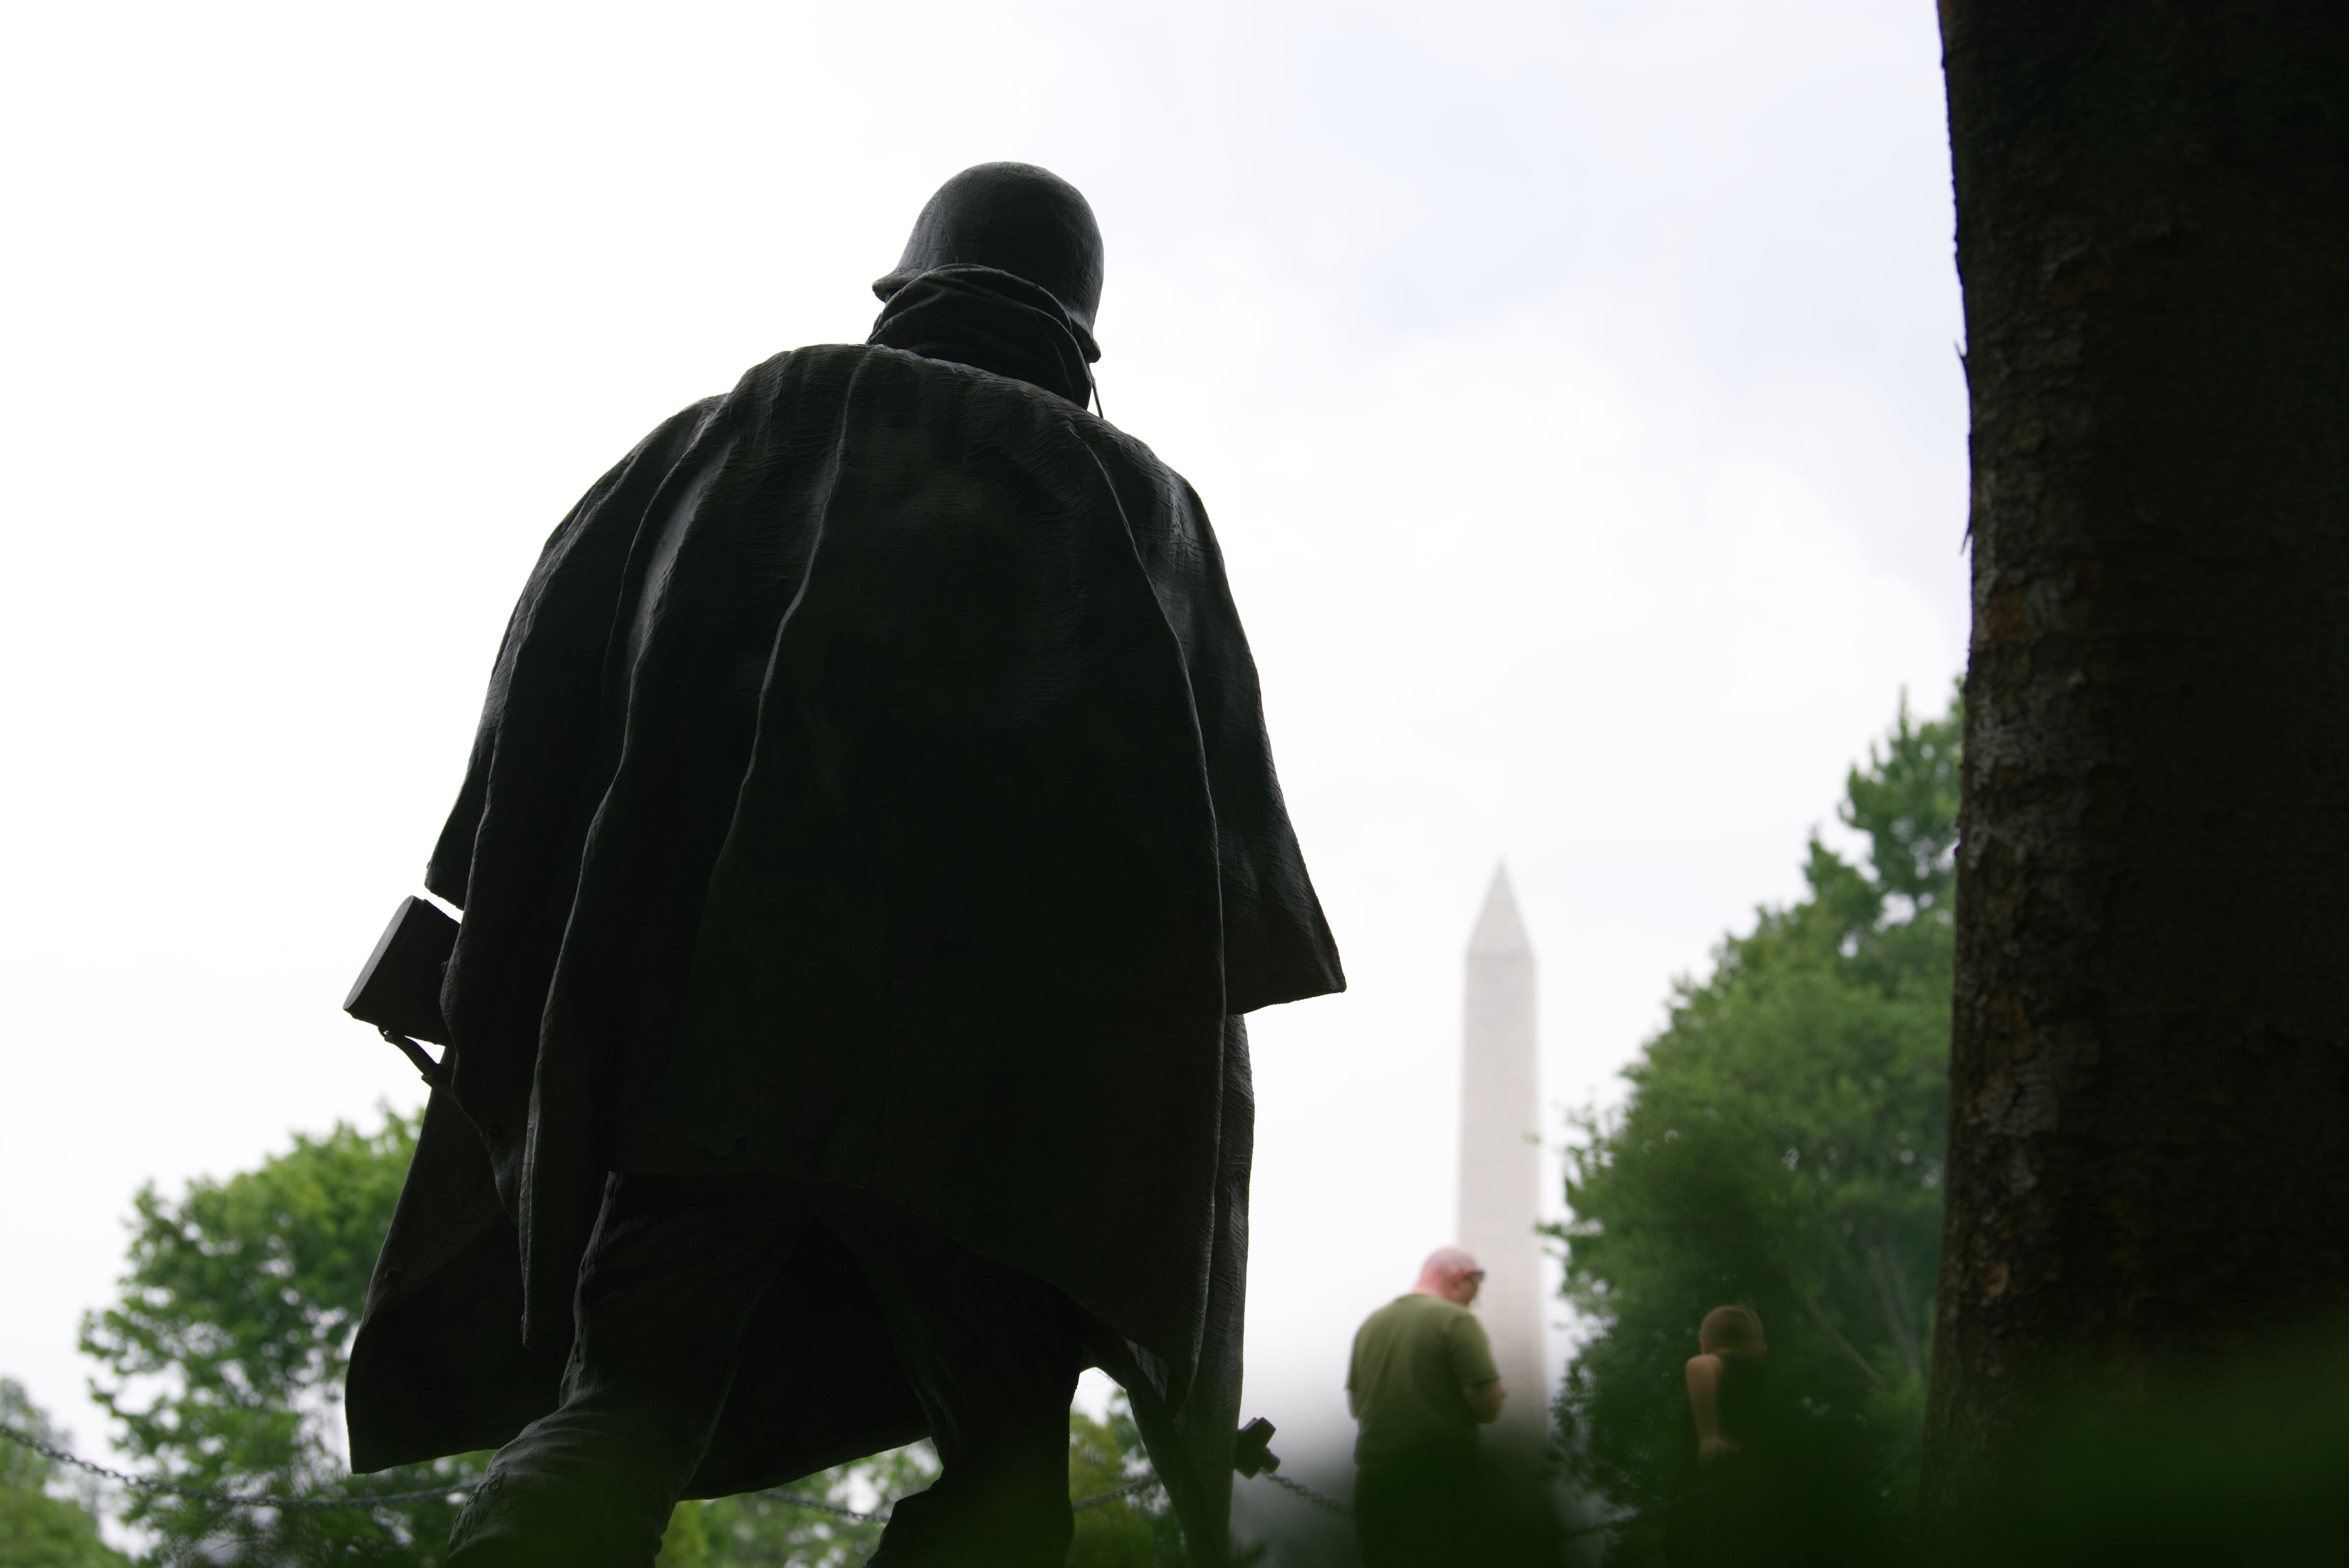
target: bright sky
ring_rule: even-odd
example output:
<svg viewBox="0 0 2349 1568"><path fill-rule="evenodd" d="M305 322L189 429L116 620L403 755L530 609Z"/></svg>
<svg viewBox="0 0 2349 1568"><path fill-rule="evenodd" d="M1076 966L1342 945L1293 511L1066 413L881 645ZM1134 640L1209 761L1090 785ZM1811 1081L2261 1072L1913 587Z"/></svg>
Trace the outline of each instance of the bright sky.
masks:
<svg viewBox="0 0 2349 1568"><path fill-rule="evenodd" d="M1964 408L1938 37L1925 0L1576 0L1513 4L520 5L21 5L0 49L10 613L0 624L12 744L0 784L12 872L0 965L12 1016L0 1111L0 1364L99 1451L75 1324L110 1293L136 1186L242 1169L305 1130L419 1099L413 1071L336 1005L397 899L411 891L460 775L496 639L537 547L576 494L658 419L782 347L864 337L913 214L947 174L988 159L1044 163L1088 192L1110 248L1099 369L1107 412L1195 481L1216 521L1261 667L1277 758L1354 988L1254 1020L1259 1107L1247 1404L1309 1448L1340 1438L1347 1339L1451 1233L1462 949L1496 861L1506 858L1542 965L1545 1094L1558 1108L1609 1099L1668 992L1756 903L1794 897L1803 841L1906 689L1937 710L1964 652Z"/></svg>

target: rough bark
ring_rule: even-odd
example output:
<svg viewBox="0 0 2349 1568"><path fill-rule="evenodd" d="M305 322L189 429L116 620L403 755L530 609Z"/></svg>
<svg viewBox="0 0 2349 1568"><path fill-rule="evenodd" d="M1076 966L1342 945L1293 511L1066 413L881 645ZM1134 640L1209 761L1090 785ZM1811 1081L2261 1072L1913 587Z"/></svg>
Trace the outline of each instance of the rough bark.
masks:
<svg viewBox="0 0 2349 1568"><path fill-rule="evenodd" d="M2349 5L2293 0L2222 5L2176 0L1944 0L1942 15L1971 397L1973 628L1966 694L1948 1207L1927 1439L1926 1511L1943 1517L1982 1496L2026 1424L2053 1400L2158 1398L2168 1369L2240 1356L2340 1312L2349 1298Z"/></svg>

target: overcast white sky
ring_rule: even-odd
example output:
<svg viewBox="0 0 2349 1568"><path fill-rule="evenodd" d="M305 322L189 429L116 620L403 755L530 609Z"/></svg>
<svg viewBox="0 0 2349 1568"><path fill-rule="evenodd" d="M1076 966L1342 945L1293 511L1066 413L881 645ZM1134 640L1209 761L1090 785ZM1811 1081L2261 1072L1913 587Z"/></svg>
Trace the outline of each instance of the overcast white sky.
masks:
<svg viewBox="0 0 2349 1568"><path fill-rule="evenodd" d="M1354 987L1254 1021L1260 1115L1247 1405L1309 1444L1339 1433L1347 1338L1451 1227L1462 946L1496 861L1506 858L1542 964L1545 1094L1557 1107L1610 1098L1668 990L1758 903L1795 895L1802 843L1905 688L1938 709L1964 651L1964 408L1938 37L1926 0L1559 0L1548 5L992 5L17 6L0 46L8 614L0 623L10 742L0 787L11 873L0 965L11 1016L0 1101L0 1363L99 1449L74 1328L119 1273L132 1191L245 1167L303 1130L418 1100L422 1086L336 1004L423 859L455 787L502 620L543 539L577 493L659 418L785 346L863 338L914 212L947 174L993 158L1045 163L1088 192L1110 247L1100 375L1107 412L1193 480L1214 514L1258 657L1288 799Z"/></svg>

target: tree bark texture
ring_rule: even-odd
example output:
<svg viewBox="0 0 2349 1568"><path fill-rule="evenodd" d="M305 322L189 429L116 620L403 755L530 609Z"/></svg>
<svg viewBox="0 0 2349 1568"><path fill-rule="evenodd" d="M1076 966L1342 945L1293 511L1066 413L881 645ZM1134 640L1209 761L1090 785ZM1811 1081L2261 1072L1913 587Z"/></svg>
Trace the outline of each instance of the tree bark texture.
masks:
<svg viewBox="0 0 2349 1568"><path fill-rule="evenodd" d="M1993 1485L2000 1457L2049 1401L2158 1396L2165 1369L2246 1355L2349 1305L2349 6L2335 0L1945 0L1941 7L1971 400L1973 624L1966 692L1948 1205L1927 1438L1925 1510L1947 1517Z"/></svg>

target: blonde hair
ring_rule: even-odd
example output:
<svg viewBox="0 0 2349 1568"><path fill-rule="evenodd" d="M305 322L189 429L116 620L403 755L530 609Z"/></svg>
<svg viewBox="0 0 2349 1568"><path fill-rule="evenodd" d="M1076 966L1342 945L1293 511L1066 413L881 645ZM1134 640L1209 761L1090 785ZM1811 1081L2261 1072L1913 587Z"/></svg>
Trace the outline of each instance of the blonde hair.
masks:
<svg viewBox="0 0 2349 1568"><path fill-rule="evenodd" d="M1745 1305L1727 1305L1712 1309L1703 1319L1700 1330L1700 1343L1709 1348L1750 1352L1764 1348L1765 1345L1762 1325L1756 1314Z"/></svg>

